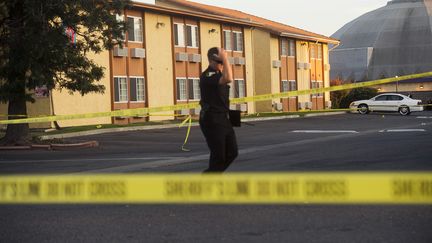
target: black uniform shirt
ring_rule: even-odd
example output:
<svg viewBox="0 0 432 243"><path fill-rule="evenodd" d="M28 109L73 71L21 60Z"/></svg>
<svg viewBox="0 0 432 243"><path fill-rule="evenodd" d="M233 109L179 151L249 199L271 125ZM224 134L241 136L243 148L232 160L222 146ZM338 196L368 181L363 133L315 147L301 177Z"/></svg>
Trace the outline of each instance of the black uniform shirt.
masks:
<svg viewBox="0 0 432 243"><path fill-rule="evenodd" d="M208 67L202 74L200 78L200 82L201 98L200 103L202 108L207 110L211 112L222 112L227 113L229 110L229 92L230 86L226 84L220 85L219 81L222 76L221 72L210 67Z"/></svg>

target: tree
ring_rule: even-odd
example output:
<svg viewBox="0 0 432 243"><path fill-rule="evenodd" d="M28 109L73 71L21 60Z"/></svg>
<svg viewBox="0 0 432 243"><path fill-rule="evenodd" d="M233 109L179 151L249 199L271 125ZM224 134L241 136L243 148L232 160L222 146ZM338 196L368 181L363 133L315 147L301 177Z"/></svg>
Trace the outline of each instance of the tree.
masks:
<svg viewBox="0 0 432 243"><path fill-rule="evenodd" d="M103 92L105 87L97 82L104 76L104 69L87 57L88 52L99 53L104 50L113 48L116 44L120 44L127 26L123 21L119 22L116 18L116 14L120 14L130 4L129 0L46 0L42 1L32 0L9 0L0 2L0 102L8 103L8 111L9 119L23 118L16 115L26 115L26 101L35 102L28 92L44 85L50 90L54 88L66 89L72 92L79 92L84 95L90 92ZM7 125L6 135L2 140L3 144L15 145L27 142L29 128L28 124Z"/></svg>
<svg viewBox="0 0 432 243"><path fill-rule="evenodd" d="M360 87L362 88L357 88L350 90L350 92L345 96L341 99L340 103L340 107L343 108L349 108L350 103L357 100L362 100L369 99L377 95L379 93L378 92L375 88L365 87Z"/></svg>
<svg viewBox="0 0 432 243"><path fill-rule="evenodd" d="M334 91L329 94L331 95L332 107L333 109L337 109L341 108L340 104L342 99L348 94L349 90L341 90L337 91ZM339 77L335 78L337 79L331 80L330 85L333 86L343 85L344 83L344 81Z"/></svg>

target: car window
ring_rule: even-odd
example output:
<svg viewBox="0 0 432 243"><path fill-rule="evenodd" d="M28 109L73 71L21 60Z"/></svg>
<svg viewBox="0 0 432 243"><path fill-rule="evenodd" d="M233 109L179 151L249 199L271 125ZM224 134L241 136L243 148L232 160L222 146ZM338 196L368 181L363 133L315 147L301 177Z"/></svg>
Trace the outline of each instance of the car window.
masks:
<svg viewBox="0 0 432 243"><path fill-rule="evenodd" d="M403 100L403 97L395 95L391 95L390 97L389 95L389 100L396 101Z"/></svg>
<svg viewBox="0 0 432 243"><path fill-rule="evenodd" d="M374 99L377 101L383 101L387 100L387 95L382 95L377 97Z"/></svg>

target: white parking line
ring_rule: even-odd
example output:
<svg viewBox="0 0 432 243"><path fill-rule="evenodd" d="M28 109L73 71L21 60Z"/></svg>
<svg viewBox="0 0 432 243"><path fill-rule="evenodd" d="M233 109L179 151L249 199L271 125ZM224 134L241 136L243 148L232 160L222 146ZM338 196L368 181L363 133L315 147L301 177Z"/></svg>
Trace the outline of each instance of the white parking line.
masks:
<svg viewBox="0 0 432 243"><path fill-rule="evenodd" d="M164 157L160 156L162 157L139 157L129 158L131 157L123 158L88 158L66 159L59 159L55 160L53 159L43 160L39 159L35 160L1 160L0 158L0 164L4 164L31 163L49 163L70 162L103 162L124 161L142 161L147 160L168 159L172 159L185 158L183 157Z"/></svg>
<svg viewBox="0 0 432 243"><path fill-rule="evenodd" d="M388 129L386 130L382 130L378 131L382 133L383 132L426 132L426 130L424 129Z"/></svg>
<svg viewBox="0 0 432 243"><path fill-rule="evenodd" d="M351 130L294 130L293 133L358 133L357 131Z"/></svg>
<svg viewBox="0 0 432 243"><path fill-rule="evenodd" d="M432 116L426 117L428 116L418 116L415 118L420 119L432 119Z"/></svg>

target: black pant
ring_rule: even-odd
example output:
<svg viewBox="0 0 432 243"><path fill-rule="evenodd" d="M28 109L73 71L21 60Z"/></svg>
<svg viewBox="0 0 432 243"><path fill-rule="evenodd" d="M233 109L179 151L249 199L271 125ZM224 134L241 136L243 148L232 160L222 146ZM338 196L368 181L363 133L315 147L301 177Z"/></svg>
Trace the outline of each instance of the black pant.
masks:
<svg viewBox="0 0 432 243"><path fill-rule="evenodd" d="M225 171L238 155L238 150L235 133L229 120L226 113L206 112L200 116L200 127L206 139L207 144L210 150L209 168L203 172L221 172Z"/></svg>

